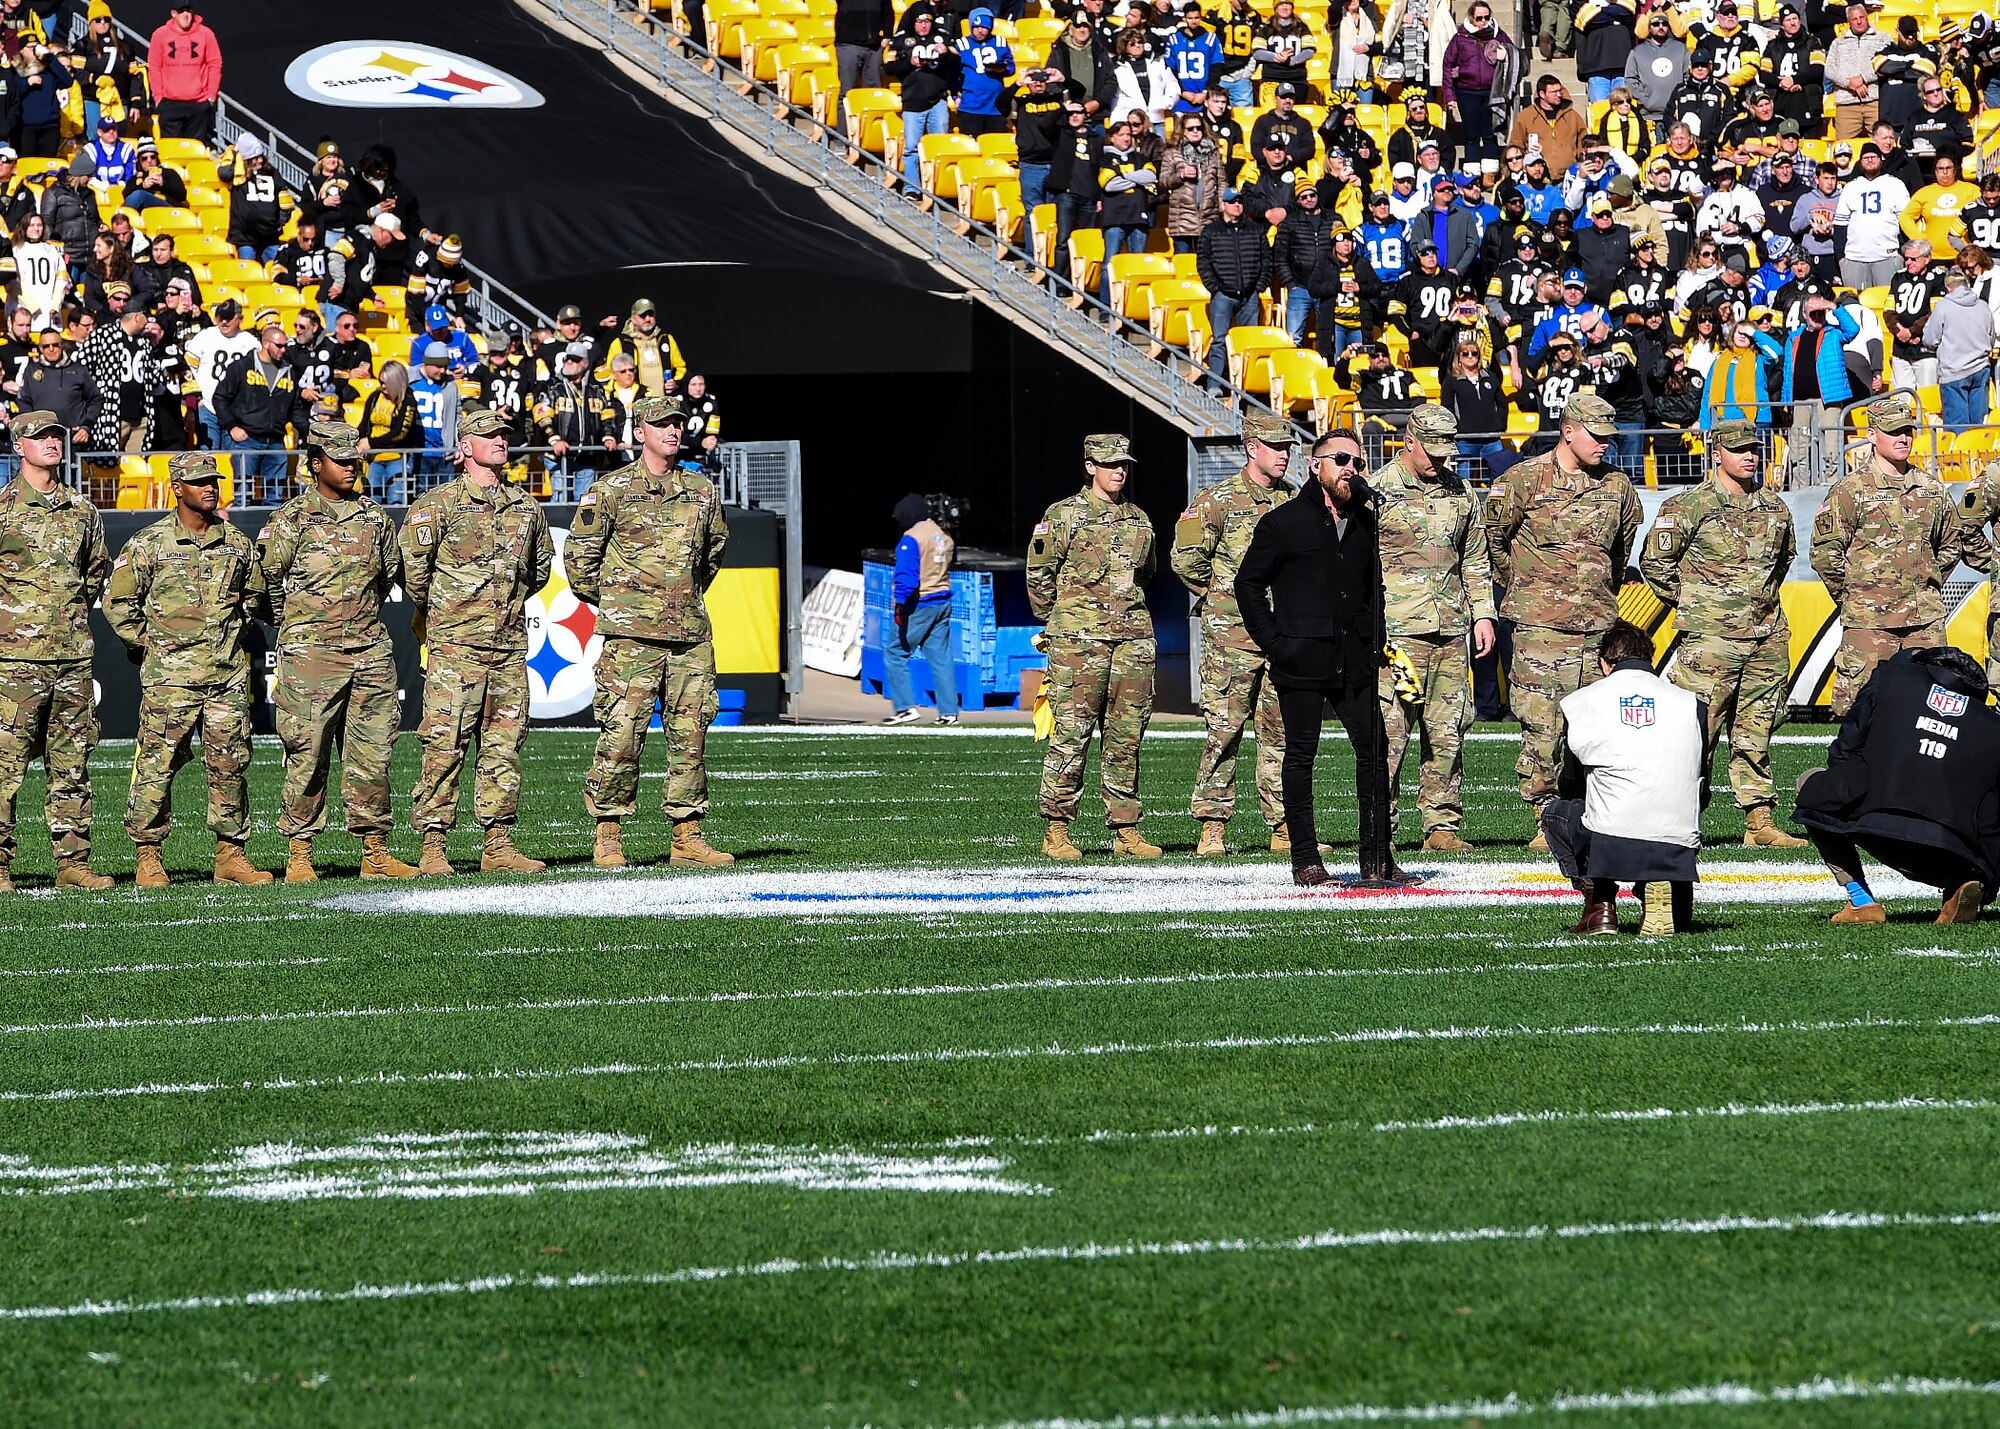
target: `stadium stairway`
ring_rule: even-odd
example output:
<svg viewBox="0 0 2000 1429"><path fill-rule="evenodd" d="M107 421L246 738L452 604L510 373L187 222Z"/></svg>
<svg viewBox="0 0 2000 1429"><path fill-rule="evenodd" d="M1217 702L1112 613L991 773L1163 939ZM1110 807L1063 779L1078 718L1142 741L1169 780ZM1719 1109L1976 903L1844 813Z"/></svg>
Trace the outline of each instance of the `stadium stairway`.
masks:
<svg viewBox="0 0 2000 1429"><path fill-rule="evenodd" d="M628 73L685 107L696 109L747 152L816 188L847 221L892 237L984 305L1195 437L1234 434L1244 413L1282 408L1303 428L1323 422L1339 399L1328 384L1274 374L1268 351L1253 341L1229 353L1229 382L1219 395L1202 386L1199 342L1206 334L1206 305L1193 302L1186 273L1133 273L1137 287L1115 269L1114 305L1126 314L1107 323L1094 303L1071 306L1068 285L1036 281L1026 248L1026 224L995 211L992 186L983 186L976 172L952 188L964 209L942 201L920 207L892 190L882 144L851 143L846 125L812 100L810 80L779 75L753 56L745 73L740 56L708 63L707 49L673 28L666 10L633 9L610 0L518 0L523 11L554 30L597 47ZM1160 284L1160 303L1140 289ZM1242 338L1265 330L1239 329Z"/></svg>

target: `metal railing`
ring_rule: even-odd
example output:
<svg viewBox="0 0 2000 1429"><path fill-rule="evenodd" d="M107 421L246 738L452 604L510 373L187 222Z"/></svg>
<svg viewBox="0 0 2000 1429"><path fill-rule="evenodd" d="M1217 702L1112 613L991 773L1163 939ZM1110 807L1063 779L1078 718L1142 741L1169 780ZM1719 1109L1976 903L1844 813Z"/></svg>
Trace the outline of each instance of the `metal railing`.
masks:
<svg viewBox="0 0 2000 1429"><path fill-rule="evenodd" d="M316 160L312 151L224 92L218 97L216 138L232 145L242 133L250 133L264 142L273 169L293 191L305 193L309 174ZM483 326L502 326L513 321L526 333L538 325L554 327L551 316L470 261L460 260L472 282L468 305ZM151 39L120 19L113 22L143 56ZM72 18L72 44L88 25L81 8Z"/></svg>
<svg viewBox="0 0 2000 1429"><path fill-rule="evenodd" d="M618 7L614 0L538 0L539 8L581 31L717 121L726 124L773 158L784 158L799 175L868 213L876 223L911 244L985 301L1061 351L1099 366L1103 372L1197 435L1233 432L1242 413L1272 410L1255 396L1227 386L1227 399L1211 394L1195 377L1201 368L1187 348L1159 343L1148 328L1106 311L1094 295L1077 291L1062 275L1048 272L1046 286L1029 275L1037 268L1034 255L1001 233L938 200L923 208L895 190L899 180L884 159L850 142L835 116L825 125L779 117L797 106L721 57L710 55L703 40L674 31L671 44L660 32L661 22ZM1164 347L1168 362L1147 354ZM707 69L694 56L710 60Z"/></svg>

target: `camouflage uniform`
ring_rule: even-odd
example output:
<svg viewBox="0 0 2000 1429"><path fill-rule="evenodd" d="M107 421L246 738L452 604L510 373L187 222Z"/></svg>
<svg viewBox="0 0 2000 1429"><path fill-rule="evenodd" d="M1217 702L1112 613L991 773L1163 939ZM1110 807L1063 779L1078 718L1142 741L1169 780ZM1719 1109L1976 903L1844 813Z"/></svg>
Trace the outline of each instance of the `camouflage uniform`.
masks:
<svg viewBox="0 0 2000 1429"><path fill-rule="evenodd" d="M1810 559L1840 614L1844 631L1835 659L1834 714L1844 716L1877 664L1899 650L1945 644L1942 586L1961 558L1962 533L1957 509L1940 481L1914 464L1901 474L1871 452L1832 487L1814 522ZM1870 405L1871 425L1889 432L1915 426L1915 410L1897 398Z"/></svg>
<svg viewBox="0 0 2000 1429"><path fill-rule="evenodd" d="M604 643L596 668L595 713L602 729L584 791L587 809L599 820L628 818L636 809L641 754L655 706L659 707L669 751L662 808L675 824L704 818L709 805L704 757L705 735L719 708L711 628L703 596L719 569L728 534L715 487L704 475L679 467L654 476L640 459L599 480L581 499L565 548L565 572L575 595L597 607ZM648 401L680 410L657 397Z"/></svg>
<svg viewBox="0 0 2000 1429"><path fill-rule="evenodd" d="M1396 696L1393 670L1383 669L1378 692L1386 729L1389 789L1396 793L1413 721L1418 728L1422 767L1418 805L1425 833L1459 830L1463 815L1462 741L1471 716L1467 640L1473 623L1496 618L1488 543L1477 496L1454 474L1456 421L1445 409L1427 403L1412 413L1410 426L1438 462L1437 476L1421 479L1398 456L1368 478L1380 495L1379 522L1387 637L1407 654L1422 686L1422 703L1411 707ZM1400 797L1390 804L1390 834L1394 838Z"/></svg>
<svg viewBox="0 0 2000 1429"><path fill-rule="evenodd" d="M278 627L278 659L274 695L277 731L286 755L279 828L288 838L310 841L325 828L327 786L333 745L339 743L343 765L342 793L349 832L362 836L387 834L393 826L389 766L400 717L395 659L380 613L391 589L403 578L394 528L384 508L366 496L330 502L314 487L291 499L275 513L258 538L273 621Z"/></svg>
<svg viewBox="0 0 2000 1429"><path fill-rule="evenodd" d="M408 513L400 534L405 592L420 615L429 653L420 730L422 769L412 803L412 825L421 832L448 831L457 821L461 777L469 745L478 743L473 796L475 819L484 830L514 824L521 786L521 751L528 725L529 696L524 602L547 585L553 566L553 546L546 521L535 500L510 483L482 486L463 476L426 494Z"/></svg>
<svg viewBox="0 0 2000 1429"><path fill-rule="evenodd" d="M48 494L35 492L21 474L0 489L0 872L13 860L17 796L29 763L40 754L47 774L46 819L58 860L81 860L89 856L94 799L86 765L100 733L94 703L89 612L103 591L109 562L101 516L89 501L58 483ZM32 418L48 418L48 425L60 425L46 413L30 413L14 420L15 435L30 435L41 427L23 427Z"/></svg>
<svg viewBox="0 0 2000 1429"><path fill-rule="evenodd" d="M1245 728L1254 718L1257 742L1256 788L1263 817L1274 830L1285 821L1279 780L1284 743L1275 690L1268 678L1268 661L1245 630L1234 593L1235 576L1259 518L1292 495L1293 488L1281 479L1267 488L1255 481L1247 468L1201 492L1176 523L1171 568L1193 594L1201 625L1201 703L1207 732L1189 811L1196 820L1228 822L1233 813L1236 794L1236 763ZM1266 418L1261 431L1254 419L1246 424L1246 434L1263 441L1267 429L1273 442L1292 442L1289 425Z"/></svg>
<svg viewBox="0 0 2000 1429"><path fill-rule="evenodd" d="M1510 704L1523 729L1517 769L1523 799L1538 809L1553 798L1560 765L1560 699L1599 678L1595 643L1617 618L1617 601L1631 546L1644 517L1631 481L1610 465L1572 475L1561 471L1554 452L1516 464L1491 488L1485 516L1494 582L1506 592L1500 612L1514 624ZM1608 402L1589 394L1571 399L1563 419L1584 421L1597 434L1615 432Z"/></svg>
<svg viewBox="0 0 2000 1429"><path fill-rule="evenodd" d="M175 511L134 535L114 561L104 609L109 624L130 652L142 655L142 694L125 829L136 845L163 844L170 829L172 779L189 758L198 733L208 784L208 826L220 841L242 844L250 829L247 778L251 757L249 658L244 636L265 605L265 580L254 543L220 516L203 535L191 532ZM190 453L176 459L175 474L216 470L212 454Z"/></svg>
<svg viewBox="0 0 2000 1429"><path fill-rule="evenodd" d="M1991 576L1995 571L1995 536L2000 534L2000 460L1988 464L1964 496L1962 505L1961 558L1976 569ZM1986 672L1990 690L2000 696L2000 599L1996 599L1989 584L1989 612L1986 630L1988 645Z"/></svg>
<svg viewBox="0 0 2000 1429"><path fill-rule="evenodd" d="M1126 501L1107 502L1088 488L1049 507L1033 532L1027 562L1027 591L1033 615L1046 622L1048 639L1048 698L1055 722L1044 762L1039 801L1043 818L1066 823L1076 818L1091 732L1101 721L1100 778L1108 825L1114 829L1136 827L1141 817L1138 783L1140 745L1152 712L1156 649L1144 588L1155 572L1154 532L1142 509ZM1086 457L1099 464L1130 460L1126 438L1095 436L1085 440Z"/></svg>
<svg viewBox="0 0 2000 1429"><path fill-rule="evenodd" d="M1775 805L1769 739L1783 717L1790 680L1790 631L1779 596L1797 549L1789 507L1766 486L1738 496L1712 480L1676 494L1662 505L1643 549L1639 567L1647 584L1662 601L1675 608L1680 639L1671 673L1673 682L1705 702L1708 717L1705 768L1712 767L1715 749L1726 728L1730 745L1730 779L1738 806L1746 812ZM1717 424L1710 441L1758 440L1754 423L1733 421Z"/></svg>

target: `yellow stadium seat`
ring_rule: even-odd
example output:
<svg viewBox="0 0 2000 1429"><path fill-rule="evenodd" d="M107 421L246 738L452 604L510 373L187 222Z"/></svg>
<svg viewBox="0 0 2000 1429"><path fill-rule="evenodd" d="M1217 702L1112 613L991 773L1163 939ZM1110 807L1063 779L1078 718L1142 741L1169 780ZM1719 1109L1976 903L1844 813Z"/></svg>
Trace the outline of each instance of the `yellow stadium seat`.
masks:
<svg viewBox="0 0 2000 1429"><path fill-rule="evenodd" d="M841 99L847 118L847 138L854 147L871 154L880 155L892 167L899 161L901 132L900 99L897 91L883 88L859 88L847 92Z"/></svg>
<svg viewBox="0 0 2000 1429"><path fill-rule="evenodd" d="M1147 323L1153 341L1150 355L1158 359L1170 347L1187 347L1199 364L1206 352L1207 313L1210 295L1198 281L1177 276L1152 281L1145 287L1148 304Z"/></svg>
<svg viewBox="0 0 2000 1429"><path fill-rule="evenodd" d="M1070 236L1070 282L1080 292L1094 293L1099 290L1100 270L1104 255L1103 237L1101 229L1076 229Z"/></svg>
<svg viewBox="0 0 2000 1429"><path fill-rule="evenodd" d="M947 199L956 197L956 167L960 160L980 156L978 140L972 136L946 133L924 135L920 141L919 164L920 184L925 191Z"/></svg>
<svg viewBox="0 0 2000 1429"><path fill-rule="evenodd" d="M1284 414L1308 410L1314 403L1314 374L1326 369L1326 364L1316 351L1293 348L1272 353L1270 364L1270 403L1274 410Z"/></svg>
<svg viewBox="0 0 2000 1429"><path fill-rule="evenodd" d="M150 236L164 233L181 234L199 234L203 232L201 215L190 209L153 207L142 211L140 225Z"/></svg>
<svg viewBox="0 0 2000 1429"><path fill-rule="evenodd" d="M1146 321L1149 314L1147 290L1154 280L1172 280L1174 276L1171 255L1142 252L1124 252L1111 259L1111 305L1114 312L1137 321Z"/></svg>
<svg viewBox="0 0 2000 1429"><path fill-rule="evenodd" d="M758 9L753 0L710 0L704 10L708 49L711 55L723 60L736 61L742 57L743 25L758 19Z"/></svg>
<svg viewBox="0 0 2000 1429"><path fill-rule="evenodd" d="M1191 253L1175 253L1174 258L1175 273L1178 277L1190 281L1199 281L1199 266L1198 255Z"/></svg>
<svg viewBox="0 0 2000 1429"><path fill-rule="evenodd" d="M989 133L979 137L978 143L981 151L986 157L1003 160L1013 163L1018 162L1018 151L1016 137L1010 133Z"/></svg>
<svg viewBox="0 0 2000 1429"><path fill-rule="evenodd" d="M778 52L782 46L797 43L799 37L797 27L788 21L761 18L743 23L741 30L742 70L756 80L768 84L776 83L778 68Z"/></svg>
<svg viewBox="0 0 2000 1429"><path fill-rule="evenodd" d="M1227 367L1232 385L1252 394L1266 394L1270 391L1271 357L1274 353L1294 347L1290 337L1282 327L1268 326L1235 327L1226 335Z"/></svg>
<svg viewBox="0 0 2000 1429"><path fill-rule="evenodd" d="M963 218L957 229L963 234L975 223L994 228L1007 242L1014 240L1013 223L1018 217L1020 206L1018 176L1012 165L1000 159L979 158L960 161L957 172L957 205ZM1003 209L1009 215L1004 231L1000 219Z"/></svg>
<svg viewBox="0 0 2000 1429"><path fill-rule="evenodd" d="M1354 392L1341 385L1335 367L1327 366L1311 374L1313 424L1316 431L1324 432L1337 424L1351 426L1353 413L1358 407L1358 398Z"/></svg>
<svg viewBox="0 0 2000 1429"><path fill-rule="evenodd" d="M194 190L200 188L220 193L226 203L229 185L223 183L218 175L219 161L205 155L198 157L174 160L168 165L181 175L192 199Z"/></svg>
<svg viewBox="0 0 2000 1429"><path fill-rule="evenodd" d="M241 258L226 258L213 261L208 265L216 280L246 287L261 285L269 279L266 266L255 261Z"/></svg>
<svg viewBox="0 0 2000 1429"><path fill-rule="evenodd" d="M1036 263L1045 270L1054 266L1055 241L1058 225L1056 206L1052 203L1045 203L1036 207L1028 214L1029 240L1028 246Z"/></svg>
<svg viewBox="0 0 2000 1429"><path fill-rule="evenodd" d="M810 112L816 123L823 125L828 122L838 90L838 69L833 54L825 47L817 44L795 43L779 47L776 53L775 87L785 103Z"/></svg>
<svg viewBox="0 0 2000 1429"><path fill-rule="evenodd" d="M202 140L180 137L160 137L155 141L163 163L171 164L177 167L183 159L210 158L209 152Z"/></svg>

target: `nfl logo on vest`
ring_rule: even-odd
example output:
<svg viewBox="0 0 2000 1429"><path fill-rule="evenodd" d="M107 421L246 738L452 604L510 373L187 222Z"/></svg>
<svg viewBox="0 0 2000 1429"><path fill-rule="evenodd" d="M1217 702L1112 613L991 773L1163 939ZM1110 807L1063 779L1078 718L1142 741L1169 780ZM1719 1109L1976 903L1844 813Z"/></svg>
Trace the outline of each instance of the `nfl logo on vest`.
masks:
<svg viewBox="0 0 2000 1429"><path fill-rule="evenodd" d="M1948 717L1958 717L1964 715L1968 707L1968 695L1950 691L1941 686L1933 684L1928 692L1927 701L1928 706L1941 715Z"/></svg>
<svg viewBox="0 0 2000 1429"><path fill-rule="evenodd" d="M1653 696L1628 695L1619 698L1620 717L1624 725L1634 727L1646 727L1655 724L1655 701Z"/></svg>

